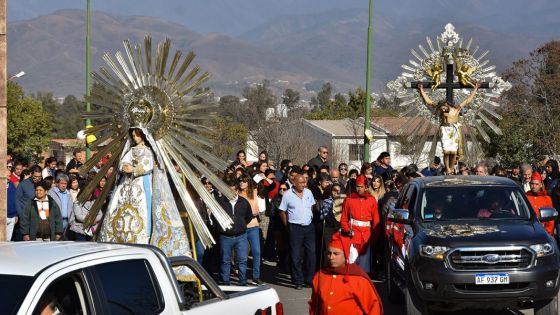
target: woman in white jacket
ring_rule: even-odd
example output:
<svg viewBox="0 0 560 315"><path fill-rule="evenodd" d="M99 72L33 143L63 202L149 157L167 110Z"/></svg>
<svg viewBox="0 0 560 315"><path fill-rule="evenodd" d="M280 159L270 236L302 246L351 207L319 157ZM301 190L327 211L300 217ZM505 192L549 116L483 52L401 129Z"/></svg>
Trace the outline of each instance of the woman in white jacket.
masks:
<svg viewBox="0 0 560 315"><path fill-rule="evenodd" d="M76 241L91 241L98 227L103 215L102 211L99 211L95 219L95 224L89 229L85 230L83 226L84 221L95 201L93 193L88 200L84 204L80 204L78 201L74 202L72 210L69 217L69 222L70 230L76 233Z"/></svg>

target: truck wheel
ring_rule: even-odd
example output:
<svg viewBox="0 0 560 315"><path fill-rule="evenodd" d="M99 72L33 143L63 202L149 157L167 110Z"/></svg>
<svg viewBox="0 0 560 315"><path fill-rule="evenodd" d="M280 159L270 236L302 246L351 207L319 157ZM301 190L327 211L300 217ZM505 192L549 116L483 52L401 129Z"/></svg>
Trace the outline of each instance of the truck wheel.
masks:
<svg viewBox="0 0 560 315"><path fill-rule="evenodd" d="M394 273L392 269L392 264L390 260L390 257L388 255L387 260L387 265L386 272L387 276L386 283L387 289L388 299L391 303L398 304L402 303L403 299L403 294L399 287L395 284L394 280Z"/></svg>
<svg viewBox="0 0 560 315"><path fill-rule="evenodd" d="M535 305L534 310L534 315L557 315L559 311L559 298L560 290L559 292L552 300L544 302L540 302Z"/></svg>
<svg viewBox="0 0 560 315"><path fill-rule="evenodd" d="M406 287L404 291L405 302L406 310L406 315L427 315L431 314L426 306L426 304L421 302L419 298L413 290L415 289Z"/></svg>

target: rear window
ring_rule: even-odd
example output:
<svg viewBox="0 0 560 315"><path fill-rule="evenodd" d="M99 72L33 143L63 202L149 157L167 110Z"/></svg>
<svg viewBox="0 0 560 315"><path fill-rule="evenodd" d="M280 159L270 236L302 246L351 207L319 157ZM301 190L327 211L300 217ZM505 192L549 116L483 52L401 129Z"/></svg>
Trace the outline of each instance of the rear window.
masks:
<svg viewBox="0 0 560 315"><path fill-rule="evenodd" d="M422 192L420 210L423 221L450 220L489 220L520 219L527 220L531 218L531 211L524 198L521 190L509 187L496 187L459 186L455 187L440 187L428 188Z"/></svg>
<svg viewBox="0 0 560 315"><path fill-rule="evenodd" d="M152 271L146 260L137 259L139 260L129 260L107 263L91 267L95 272L97 279L103 290L105 300L109 308L109 314L123 314L148 315L159 314L164 308L164 303L162 294Z"/></svg>
<svg viewBox="0 0 560 315"><path fill-rule="evenodd" d="M0 275L0 304L2 307L2 314L16 314L18 311L21 304L29 291L34 281L34 277L26 276L4 275Z"/></svg>

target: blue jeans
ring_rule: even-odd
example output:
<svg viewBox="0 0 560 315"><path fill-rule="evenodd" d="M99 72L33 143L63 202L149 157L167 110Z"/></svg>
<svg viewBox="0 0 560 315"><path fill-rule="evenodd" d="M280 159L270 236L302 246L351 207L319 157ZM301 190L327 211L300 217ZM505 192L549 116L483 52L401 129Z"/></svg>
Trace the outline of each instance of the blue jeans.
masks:
<svg viewBox="0 0 560 315"><path fill-rule="evenodd" d="M235 248L236 256L236 262L239 273L239 285L245 285L247 282L246 274L247 266L247 233L236 236L230 236L220 235L221 264L220 279L223 284L230 285L230 273L232 252Z"/></svg>
<svg viewBox="0 0 560 315"><path fill-rule="evenodd" d="M315 272L316 265L315 242L315 229L312 223L306 226L303 226L295 224L289 224L289 242L291 259L292 273L292 280L295 285L301 285L305 283L312 284L313 276ZM306 261L306 270L307 274L305 278L303 272L303 263L302 248L305 255Z"/></svg>
<svg viewBox="0 0 560 315"><path fill-rule="evenodd" d="M253 259L253 280L260 279L260 267L261 259L260 236L260 230L259 226L255 226L257 227L248 228L246 234L247 232L247 238L250 244L251 251Z"/></svg>
<svg viewBox="0 0 560 315"><path fill-rule="evenodd" d="M205 249L202 243L198 238L195 242L195 250L197 258L197 262L201 265L203 264L204 255L205 253Z"/></svg>
<svg viewBox="0 0 560 315"><path fill-rule="evenodd" d="M358 256L355 262L355 264L359 265L367 274L371 274L371 260L372 260L370 239L365 245L366 251L362 254Z"/></svg>
<svg viewBox="0 0 560 315"><path fill-rule="evenodd" d="M91 241L92 239L92 237L90 236L78 233L75 233L75 241Z"/></svg>

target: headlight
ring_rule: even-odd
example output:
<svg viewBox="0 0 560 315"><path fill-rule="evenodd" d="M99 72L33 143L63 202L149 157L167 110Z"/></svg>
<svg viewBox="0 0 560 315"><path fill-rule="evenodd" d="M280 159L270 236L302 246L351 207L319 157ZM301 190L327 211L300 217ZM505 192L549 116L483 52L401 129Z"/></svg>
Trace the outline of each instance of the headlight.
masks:
<svg viewBox="0 0 560 315"><path fill-rule="evenodd" d="M422 245L420 247L420 252L421 256L439 260L443 260L444 259L444 255L449 249L448 247L442 246Z"/></svg>
<svg viewBox="0 0 560 315"><path fill-rule="evenodd" d="M541 244L531 245L530 248L536 252L537 256L537 257L541 257L549 255L554 253L554 247L552 244L548 243L543 243L545 244Z"/></svg>

